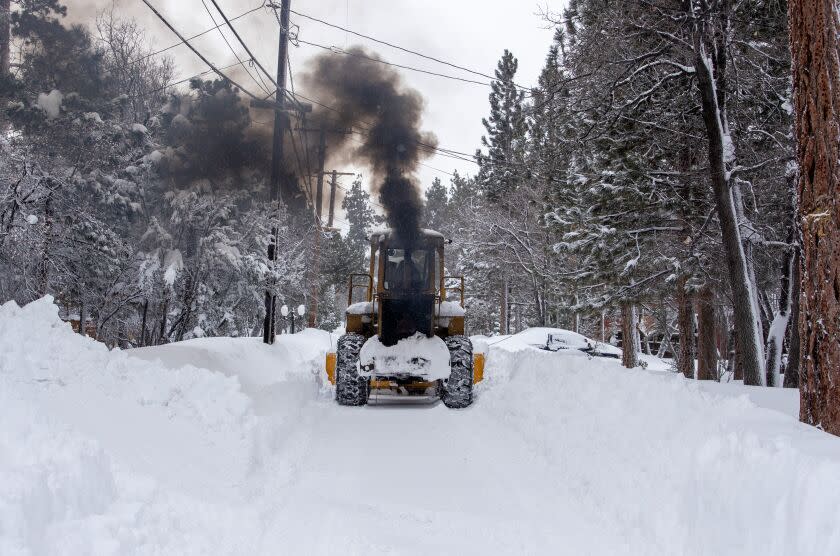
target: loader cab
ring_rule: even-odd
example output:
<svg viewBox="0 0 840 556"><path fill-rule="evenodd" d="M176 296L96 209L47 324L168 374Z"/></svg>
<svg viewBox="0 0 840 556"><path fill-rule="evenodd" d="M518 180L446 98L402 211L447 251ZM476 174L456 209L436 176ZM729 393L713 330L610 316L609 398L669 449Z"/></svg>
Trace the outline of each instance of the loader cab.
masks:
<svg viewBox="0 0 840 556"><path fill-rule="evenodd" d="M434 315L435 301L439 293L439 278L441 272L443 237L435 232L424 230L414 241L408 242L403 241L390 231L372 235L371 247L372 275L376 277L377 319L377 333L384 345L394 345L401 339L412 336L419 332L429 337L434 336Z"/></svg>
<svg viewBox="0 0 840 556"><path fill-rule="evenodd" d="M370 260L369 273L351 275L348 294L347 330L368 337L376 334L387 347L419 332L429 337L464 333L463 302L463 277L444 277L444 237L435 230L422 230L412 242L404 242L389 229L372 233L370 240ZM461 291L460 302L447 302L447 291ZM460 310L452 314L454 305L459 305ZM455 283L454 287L447 288L447 282Z"/></svg>

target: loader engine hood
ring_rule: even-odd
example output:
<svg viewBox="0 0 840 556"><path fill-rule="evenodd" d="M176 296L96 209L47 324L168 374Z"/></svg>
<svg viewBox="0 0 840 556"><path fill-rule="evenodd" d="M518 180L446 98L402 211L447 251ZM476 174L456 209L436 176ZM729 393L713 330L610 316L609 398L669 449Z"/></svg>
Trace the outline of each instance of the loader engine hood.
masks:
<svg viewBox="0 0 840 556"><path fill-rule="evenodd" d="M450 373L450 355L446 343L437 336L427 337L423 334L418 332L412 336L399 340L395 345L387 346L381 343L377 334L367 340L361 349L359 357L360 369L360 375L365 376L393 377L402 376L420 377L431 380L448 378Z"/></svg>

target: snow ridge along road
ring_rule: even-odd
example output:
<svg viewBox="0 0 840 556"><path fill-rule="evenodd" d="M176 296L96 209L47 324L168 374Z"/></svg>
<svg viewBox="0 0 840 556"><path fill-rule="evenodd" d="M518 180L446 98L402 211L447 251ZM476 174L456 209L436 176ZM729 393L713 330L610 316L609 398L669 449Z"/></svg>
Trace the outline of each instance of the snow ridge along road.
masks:
<svg viewBox="0 0 840 556"><path fill-rule="evenodd" d="M47 297L21 308L11 302L0 307L0 555L198 554L840 554L840 440L798 423L788 414L756 406L747 395L721 395L666 371L623 370L615 360L588 357L575 349L551 353L531 348L536 330L490 346L485 377L471 409L455 411L438 406L338 408L321 374L323 355L336 338L318 330L280 338L273 347L253 339L209 338L126 352L113 351L77 335L58 319L55 305Z"/></svg>

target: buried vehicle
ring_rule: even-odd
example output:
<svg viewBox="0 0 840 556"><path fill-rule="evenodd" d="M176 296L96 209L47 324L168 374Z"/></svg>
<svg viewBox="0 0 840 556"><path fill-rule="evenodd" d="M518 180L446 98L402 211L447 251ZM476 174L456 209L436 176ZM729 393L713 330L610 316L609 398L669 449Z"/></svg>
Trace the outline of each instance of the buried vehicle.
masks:
<svg viewBox="0 0 840 556"><path fill-rule="evenodd" d="M330 382L336 386L336 400L341 405L360 406L369 402L442 400L447 407L462 408L472 404L473 385L483 378L484 354L474 354L470 340L465 334L464 283L463 276L444 276L444 237L436 231L422 230L410 241L403 241L390 229L371 234L370 270L368 274L352 274L349 278L348 307L346 311L346 334L340 337L335 351L327 354L326 369ZM363 291L363 300L353 304L354 292ZM459 292L458 301L449 301L447 292Z"/></svg>

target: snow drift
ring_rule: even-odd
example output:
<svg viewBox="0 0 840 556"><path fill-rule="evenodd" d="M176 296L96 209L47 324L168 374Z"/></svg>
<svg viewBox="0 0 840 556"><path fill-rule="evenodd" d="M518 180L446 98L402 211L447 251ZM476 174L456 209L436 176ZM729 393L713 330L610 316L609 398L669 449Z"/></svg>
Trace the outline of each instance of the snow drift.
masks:
<svg viewBox="0 0 840 556"><path fill-rule="evenodd" d="M247 489L255 468L268 464L273 440L265 425L270 421L256 417L254 400L244 393L238 378L188 365L145 361L75 334L68 324L61 322L50 297L19 308L13 301L0 306L0 555L49 554L242 554L259 552L259 513L244 502L252 496ZM303 370L311 398L316 391L309 368Z"/></svg>
<svg viewBox="0 0 840 556"><path fill-rule="evenodd" d="M788 414L756 406L747 396L719 395L674 373L622 369L616 360L593 357L574 349L546 352L530 346L546 330L489 340L486 372L473 407L455 412L442 406L345 408L336 406L320 371L324 354L335 338L318 331L281 336L273 347L252 338L208 338L128 352L110 351L62 323L50 298L20 308L12 302L0 307L0 555L167 554L544 554L838 554L840 543L840 440L799 423Z"/></svg>

